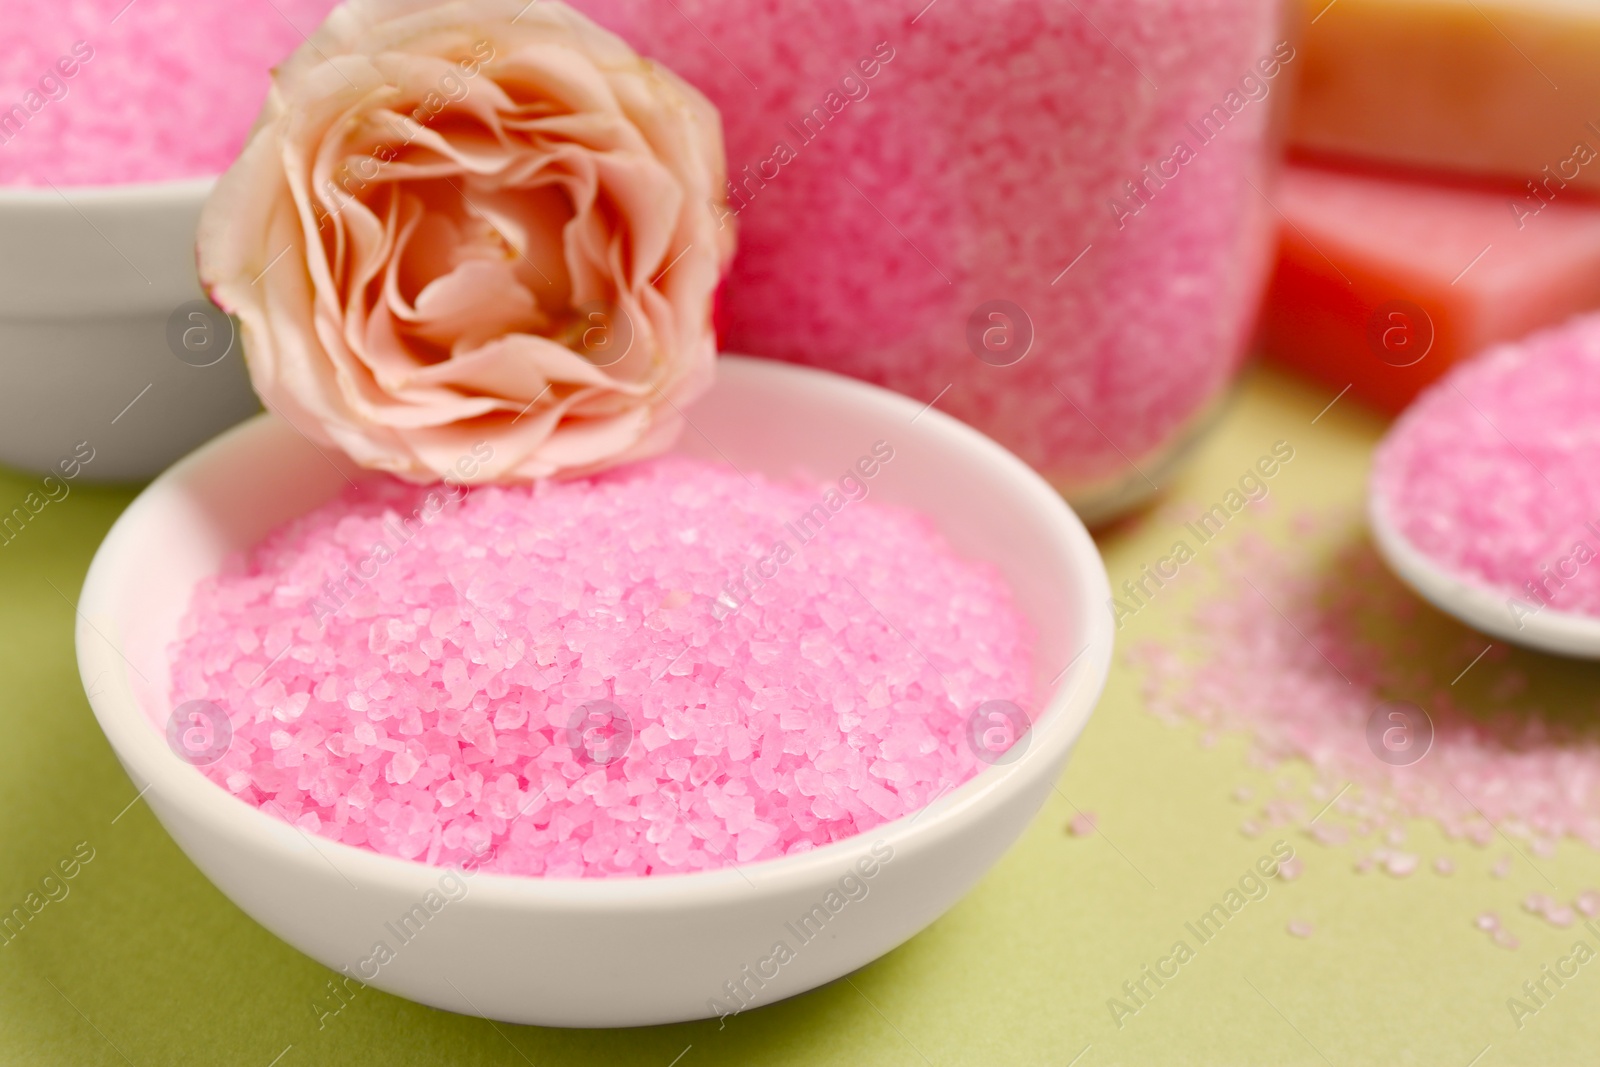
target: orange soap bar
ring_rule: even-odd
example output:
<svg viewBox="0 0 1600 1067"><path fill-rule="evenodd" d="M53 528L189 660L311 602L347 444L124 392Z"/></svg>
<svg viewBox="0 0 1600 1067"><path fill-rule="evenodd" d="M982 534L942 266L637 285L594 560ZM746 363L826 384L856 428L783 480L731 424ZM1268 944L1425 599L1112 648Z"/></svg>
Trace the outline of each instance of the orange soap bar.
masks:
<svg viewBox="0 0 1600 1067"><path fill-rule="evenodd" d="M1581 310L1600 307L1600 201L1569 190L1518 212L1517 188L1301 163L1287 165L1272 199L1282 217L1279 256L1259 323L1258 345L1272 359L1301 370L1336 391L1345 389L1386 411L1397 411L1453 363L1495 342L1514 339Z"/></svg>
<svg viewBox="0 0 1600 1067"><path fill-rule="evenodd" d="M1600 189L1600 105L1600 4L1585 0L1300 0L1306 12L1299 94L1291 119L1291 143L1305 150L1512 178L1520 184L1554 175L1576 186Z"/></svg>

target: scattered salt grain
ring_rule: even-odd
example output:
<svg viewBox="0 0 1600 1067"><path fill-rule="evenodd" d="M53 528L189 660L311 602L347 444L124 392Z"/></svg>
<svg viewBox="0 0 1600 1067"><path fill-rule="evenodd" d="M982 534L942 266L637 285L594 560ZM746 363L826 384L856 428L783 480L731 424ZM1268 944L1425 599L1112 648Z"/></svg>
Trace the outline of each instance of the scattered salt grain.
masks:
<svg viewBox="0 0 1600 1067"><path fill-rule="evenodd" d="M1069 822L1067 828L1069 833L1074 836L1083 837L1091 835L1095 832L1097 819L1096 812L1077 812Z"/></svg>
<svg viewBox="0 0 1600 1067"><path fill-rule="evenodd" d="M1413 854L1395 851L1388 854L1384 860L1384 866L1387 873L1394 877L1407 877L1417 869L1418 863L1418 857Z"/></svg>
<svg viewBox="0 0 1600 1067"><path fill-rule="evenodd" d="M1312 786L1332 787L1340 797L1313 825L1312 834L1327 843L1322 823L1345 825L1353 838L1395 843L1408 819L1428 819L1449 835L1489 848L1501 834L1528 850L1572 837L1600 850L1600 729L1582 716L1552 716L1530 694L1509 705L1484 696L1512 654L1499 644L1485 654L1483 637L1436 615L1426 621L1427 650L1403 647L1409 630L1394 623L1421 602L1380 562L1356 517L1340 513L1318 524L1316 552L1281 547L1250 530L1214 551L1181 641L1137 643L1126 655L1143 670L1146 706L1171 708L1209 731L1244 732L1251 744L1251 762L1274 767L1291 760L1313 767L1314 777L1299 793L1308 796ZM1383 749L1395 719L1375 718L1395 701L1409 702L1409 725L1432 742L1408 762ZM1451 683L1482 653L1467 680L1477 687L1452 688ZM1492 871L1498 878L1510 874L1510 853Z"/></svg>
<svg viewBox="0 0 1600 1067"><path fill-rule="evenodd" d="M1286 927L1288 933L1296 937L1303 938L1307 938L1311 937L1315 929L1314 925L1308 921L1300 920L1291 920Z"/></svg>

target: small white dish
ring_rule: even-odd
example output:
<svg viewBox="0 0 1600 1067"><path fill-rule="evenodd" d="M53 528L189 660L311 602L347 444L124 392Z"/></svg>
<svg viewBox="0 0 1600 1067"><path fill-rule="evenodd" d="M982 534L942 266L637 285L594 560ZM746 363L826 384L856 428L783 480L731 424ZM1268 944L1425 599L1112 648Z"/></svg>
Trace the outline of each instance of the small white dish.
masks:
<svg viewBox="0 0 1600 1067"><path fill-rule="evenodd" d="M1104 686L1113 644L1107 577L1094 543L1058 494L1021 461L975 430L905 397L844 377L782 363L724 356L714 388L693 406L676 451L786 480L800 473L832 479L881 439L896 450L873 483L872 498L914 507L934 519L959 552L996 564L1038 630L1035 720L1018 757L999 762L914 815L806 854L716 871L625 880L550 880L479 873L401 944L394 926L432 893L442 901L442 870L310 836L228 795L169 749L163 730L169 712L167 651L197 580L216 572L225 556L334 495L355 471L342 456L322 454L283 422L264 414L202 448L154 481L118 520L95 557L80 598L77 643L81 674L98 720L137 789L184 852L239 907L281 938L328 966L395 994L448 1010L513 1022L563 1026L624 1026L691 1020L733 1010L737 982L755 1007L814 988L868 963L922 930L967 892L1023 830L1049 795ZM847 876L866 889L834 912L827 897ZM820 907L819 934L802 942L792 927ZM379 941L394 953L387 963L372 964ZM794 958L775 963L777 942L786 942Z"/></svg>
<svg viewBox="0 0 1600 1067"><path fill-rule="evenodd" d="M1374 483L1369 489L1368 508L1369 523L1379 554L1402 581L1441 611L1486 634L1525 647L1569 657L1600 658L1600 619L1539 606L1516 594L1489 586L1470 576L1449 571L1415 547L1389 517L1384 502Z"/></svg>
<svg viewBox="0 0 1600 1067"><path fill-rule="evenodd" d="M203 299L196 275L194 247L198 214L214 182L212 178L103 187L0 187L0 382L0 463L40 473L58 473L58 462L88 441L95 459L81 468L85 480L116 481L151 477L196 446L259 409L249 385L239 345L226 346L232 324L212 308L211 321L189 320L180 309ZM192 344L179 356L169 338L169 322L177 312Z"/></svg>

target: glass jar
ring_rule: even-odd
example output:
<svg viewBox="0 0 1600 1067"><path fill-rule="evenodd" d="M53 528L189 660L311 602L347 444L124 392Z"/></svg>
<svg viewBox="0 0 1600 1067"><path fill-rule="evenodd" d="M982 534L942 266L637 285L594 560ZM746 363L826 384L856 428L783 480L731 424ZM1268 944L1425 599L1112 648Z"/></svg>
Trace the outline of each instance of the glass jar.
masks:
<svg viewBox="0 0 1600 1067"><path fill-rule="evenodd" d="M723 112L729 160L729 213L741 241L719 308L723 347L860 376L936 406L997 438L1049 478L1091 523L1110 519L1153 493L1206 420L1241 364L1269 261L1275 220L1267 199L1277 143L1273 114L1288 96L1297 61L1279 0L914 0L913 4L826 0L799 5L770 0L580 0L578 6L704 90Z"/></svg>

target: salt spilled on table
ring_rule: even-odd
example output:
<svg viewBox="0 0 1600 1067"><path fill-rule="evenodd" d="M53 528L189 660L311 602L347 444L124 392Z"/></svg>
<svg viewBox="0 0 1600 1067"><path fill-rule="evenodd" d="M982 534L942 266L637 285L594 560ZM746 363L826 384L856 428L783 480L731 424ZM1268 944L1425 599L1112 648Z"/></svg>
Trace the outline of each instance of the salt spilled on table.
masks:
<svg viewBox="0 0 1600 1067"><path fill-rule="evenodd" d="M1277 795L1258 796L1248 785L1233 789L1233 798L1254 808L1246 823L1253 834L1292 825L1325 847L1354 846L1353 871L1409 878L1424 865L1420 854L1397 847L1415 836L1407 820L1430 819L1449 839L1485 849L1508 842L1528 860L1500 850L1482 866L1498 880L1528 873L1566 837L1600 850L1600 736L1591 705L1558 707L1543 700L1526 666L1536 653L1513 652L1428 609L1383 566L1352 515L1336 513L1295 519L1293 529L1304 541L1287 549L1251 532L1216 550L1190 613L1183 641L1136 644L1128 657L1144 668L1144 696L1151 711L1173 723L1192 718L1204 732L1241 731L1251 739L1251 760L1273 775ZM1397 759L1379 740L1391 702L1409 700L1431 739L1415 760ZM1568 903L1534 894L1525 907L1558 929L1600 910L1600 892L1585 891ZM1486 911L1477 923L1502 948L1517 949L1521 938ZM1572 662L1561 666L1582 693L1595 667ZM1290 760L1310 767L1310 781L1278 773ZM1459 860L1439 855L1431 866L1441 876L1455 872Z"/></svg>
<svg viewBox="0 0 1600 1067"><path fill-rule="evenodd" d="M1343 823L1358 837L1383 836L1412 817L1435 821L1447 837L1485 848L1504 836L1538 857L1569 836L1600 850L1600 734L1582 713L1563 719L1520 696L1528 681L1508 650L1447 619L1429 616L1430 634L1442 644L1438 655L1422 655L1419 644L1421 602L1389 573L1349 519L1336 514L1302 529L1345 539L1329 560L1274 544L1251 532L1215 550L1209 588L1199 591L1182 644L1144 641L1127 654L1143 669L1146 706L1169 721L1197 720L1203 730L1240 730L1252 738L1254 759L1271 768L1288 760L1305 761L1315 776L1311 792L1333 798L1306 803L1280 782L1281 795L1261 801L1256 825L1263 829L1302 824L1326 805L1308 835L1329 847L1348 839L1334 829ZM1393 701L1409 701L1431 729L1431 743L1420 759L1397 764L1375 752L1369 724ZM1396 877L1412 874L1420 858L1390 847L1372 853L1371 860ZM1509 876L1514 857L1506 852L1491 873Z"/></svg>
<svg viewBox="0 0 1600 1067"><path fill-rule="evenodd" d="M967 740L970 715L996 698L1029 708L1032 634L994 568L958 558L928 518L859 498L830 513L821 488L783 485L684 458L664 458L581 480L455 491L460 501L428 507L430 489L374 478L273 533L218 577L200 584L173 651L173 703L207 699L227 711L232 745L204 771L231 794L311 833L404 858L518 874L563 877L680 873L804 852L918 810L983 767Z"/></svg>
<svg viewBox="0 0 1600 1067"><path fill-rule="evenodd" d="M1600 531L1600 354L1600 315L1590 315L1491 351L1455 368L1404 412L1374 456L1373 485L1390 519L1405 539L1442 569L1504 593L1514 620L1546 609L1600 616Z"/></svg>

